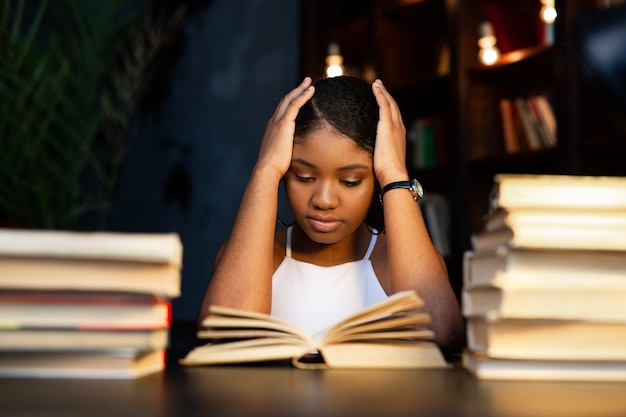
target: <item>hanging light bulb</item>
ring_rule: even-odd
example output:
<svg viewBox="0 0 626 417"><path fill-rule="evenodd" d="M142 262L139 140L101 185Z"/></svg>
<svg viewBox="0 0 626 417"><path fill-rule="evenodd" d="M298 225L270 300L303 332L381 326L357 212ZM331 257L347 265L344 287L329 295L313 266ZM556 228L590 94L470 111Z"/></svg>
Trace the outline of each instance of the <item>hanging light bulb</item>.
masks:
<svg viewBox="0 0 626 417"><path fill-rule="evenodd" d="M339 45L335 42L328 45L328 54L326 58L326 77L334 77L343 75L344 70L343 63L343 58L340 52Z"/></svg>
<svg viewBox="0 0 626 417"><path fill-rule="evenodd" d="M540 12L540 18L546 23L554 23L557 17L557 11L555 5L555 0L541 0L542 6Z"/></svg>
<svg viewBox="0 0 626 417"><path fill-rule="evenodd" d="M497 62L500 56L500 52L496 45L497 41L494 32L493 27L489 21L483 21L479 27L479 34L478 45L480 49L479 51L478 58L481 63L485 65L492 65Z"/></svg>

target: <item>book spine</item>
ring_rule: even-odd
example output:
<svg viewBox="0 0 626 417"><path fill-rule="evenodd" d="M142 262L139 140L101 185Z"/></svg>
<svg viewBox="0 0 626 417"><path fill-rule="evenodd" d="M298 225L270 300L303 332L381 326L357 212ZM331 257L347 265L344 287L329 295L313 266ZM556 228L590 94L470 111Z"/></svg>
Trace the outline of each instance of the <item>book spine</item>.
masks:
<svg viewBox="0 0 626 417"><path fill-rule="evenodd" d="M500 108L504 141L506 152L510 154L519 152L521 150L520 141L517 135L516 129L514 125L513 111L514 111L511 100L507 98L502 98L499 103Z"/></svg>
<svg viewBox="0 0 626 417"><path fill-rule="evenodd" d="M528 139L531 150L537 150L542 148L545 146L540 136L525 98L521 97L517 97L514 101L517 110L523 125L526 136Z"/></svg>
<svg viewBox="0 0 626 417"><path fill-rule="evenodd" d="M422 117L413 121L407 134L408 141L411 145L412 153L412 166L416 168L426 168L436 166L438 162L436 151L438 146L438 139L431 118Z"/></svg>
<svg viewBox="0 0 626 417"><path fill-rule="evenodd" d="M541 116L541 119L546 126L553 141L553 145L557 145L557 123L553 108L547 96L543 95L537 95L533 97L533 101L536 106L538 111Z"/></svg>
<svg viewBox="0 0 626 417"><path fill-rule="evenodd" d="M544 147L552 147L556 145L556 138L554 137L547 124L544 120L541 112L538 107L534 96L532 96L527 98L527 104L532 114L534 123L542 139Z"/></svg>

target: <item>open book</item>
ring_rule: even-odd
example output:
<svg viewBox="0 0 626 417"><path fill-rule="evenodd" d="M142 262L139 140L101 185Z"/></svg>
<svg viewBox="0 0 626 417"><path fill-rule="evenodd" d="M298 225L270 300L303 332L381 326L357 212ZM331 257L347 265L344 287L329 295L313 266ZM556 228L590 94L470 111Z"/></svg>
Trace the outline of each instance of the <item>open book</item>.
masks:
<svg viewBox="0 0 626 417"><path fill-rule="evenodd" d="M291 359L294 366L301 368L436 368L448 366L440 350L432 340L434 336L433 332L422 327L431 320L427 314L414 311L424 304L414 291L405 291L393 295L341 321L320 334L312 336L292 324L269 315L218 306L211 306L209 314L202 322L203 329L198 331L198 337L212 341L208 344L192 349L180 363L184 365L203 365L286 360Z"/></svg>

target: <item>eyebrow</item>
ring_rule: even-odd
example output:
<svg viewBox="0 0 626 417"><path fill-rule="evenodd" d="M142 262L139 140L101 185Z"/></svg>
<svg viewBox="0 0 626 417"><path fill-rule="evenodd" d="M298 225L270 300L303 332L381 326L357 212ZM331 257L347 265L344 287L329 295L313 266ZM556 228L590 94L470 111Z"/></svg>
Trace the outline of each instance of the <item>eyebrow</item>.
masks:
<svg viewBox="0 0 626 417"><path fill-rule="evenodd" d="M366 165L356 163L358 164L353 164L341 167L336 170L338 171L362 170L370 170L370 167ZM300 158L296 158L292 160L292 163L296 162L316 170L317 166L316 165L310 162Z"/></svg>

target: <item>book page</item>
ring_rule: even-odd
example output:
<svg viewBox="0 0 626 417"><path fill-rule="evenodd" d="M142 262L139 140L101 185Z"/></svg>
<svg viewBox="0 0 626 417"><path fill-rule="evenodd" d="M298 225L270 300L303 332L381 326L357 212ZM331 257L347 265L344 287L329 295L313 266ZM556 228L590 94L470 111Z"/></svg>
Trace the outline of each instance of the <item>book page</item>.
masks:
<svg viewBox="0 0 626 417"><path fill-rule="evenodd" d="M210 338L220 338L225 337L234 338L257 337L285 337L284 334L289 335L300 340L300 345L313 345L312 339L305 331L290 323L267 314L241 310L222 306L212 305L209 310L210 314L202 322L202 326L206 328L199 332L198 336Z"/></svg>
<svg viewBox="0 0 626 417"><path fill-rule="evenodd" d="M254 338L223 343L217 343L200 346L193 349L182 359L178 362L182 365L205 365L235 363L258 362L298 358L306 354L309 351L296 339L288 339L282 340L274 338Z"/></svg>
<svg viewBox="0 0 626 417"><path fill-rule="evenodd" d="M423 305L423 302L414 291L404 291L392 295L380 302L376 303L357 313L337 323L321 334L315 336L316 341L320 341L332 333L339 332L344 328L349 327L353 327L358 324L377 319L383 316L411 310L415 309Z"/></svg>
<svg viewBox="0 0 626 417"><path fill-rule="evenodd" d="M320 346L347 341L362 340L387 339L402 338L415 338L419 337L428 338L432 337L432 332L417 326L424 325L430 321L429 315L425 313L417 313L413 314L403 313L399 313L394 315L384 316L375 320L337 329L336 331L324 334L317 344Z"/></svg>

